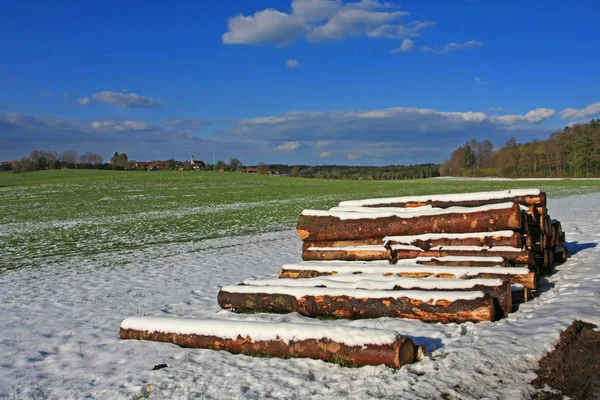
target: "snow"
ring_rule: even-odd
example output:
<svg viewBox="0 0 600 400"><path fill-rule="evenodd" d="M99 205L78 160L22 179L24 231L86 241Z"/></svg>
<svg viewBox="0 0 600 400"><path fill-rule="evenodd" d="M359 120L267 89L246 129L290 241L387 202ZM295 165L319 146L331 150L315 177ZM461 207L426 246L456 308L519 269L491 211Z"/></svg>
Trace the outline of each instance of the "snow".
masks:
<svg viewBox="0 0 600 400"><path fill-rule="evenodd" d="M512 237L515 232L511 230L502 230L504 231L486 232L460 233L433 233L417 235L393 236L384 237L383 241L384 245L390 242L394 243L409 244L419 241L430 241L444 239L468 239L472 238L479 239L484 239L488 237Z"/></svg>
<svg viewBox="0 0 600 400"><path fill-rule="evenodd" d="M510 202L506 202L475 207L463 207L455 206L444 209L436 208L427 209L408 212L386 211L370 212L366 213L358 212L341 212L321 210L306 210L302 211L302 215L306 216L323 217L334 217L342 220L363 219L373 219L393 217L404 218L412 218L426 216L430 216L450 214L466 214L496 210L507 209L512 208L514 203Z"/></svg>
<svg viewBox="0 0 600 400"><path fill-rule="evenodd" d="M139 398L141 388L151 385L151 399L260 399L264 398L331 399L399 398L408 399L529 399L534 392L530 384L540 358L552 349L561 331L577 318L600 326L600 233L598 229L600 194L590 194L548 200L552 216L562 222L572 256L554 275L542 281L542 293L505 319L494 323L430 324L414 320L386 318L351 321L317 321L294 314L286 315L257 314L239 315L219 309L215 298L220 286L240 282L245 279L272 279L277 277L281 264L300 262L300 243L294 229L245 237L235 237L169 245L150 245L139 251L122 251L94 256L64 256L51 262L41 256L36 259L37 267L2 272L0 279L0 398L95 399ZM299 359L256 358L208 350L182 348L173 344L119 339L119 325L125 317L136 316L173 316L230 321L255 321L285 323L322 323L332 327L375 328L396 331L427 347L432 356L396 372L386 367L345 368L315 360ZM155 364L168 363L168 368L152 371ZM361 265L386 265L386 261L365 263Z"/></svg>
<svg viewBox="0 0 600 400"><path fill-rule="evenodd" d="M389 298L397 299L406 298L421 301L426 303L432 301L434 305L438 300L445 300L452 302L463 300L473 300L484 296L484 293L480 291L434 291L412 290L371 290L357 289L309 287L273 286L260 286L262 287L237 285L238 286L224 286L221 290L225 292L234 293L253 294L258 293L265 294L294 296L298 300L306 296L315 296L346 297L376 299Z"/></svg>
<svg viewBox="0 0 600 400"><path fill-rule="evenodd" d="M342 207L357 207L377 205L381 204L404 203L408 203L413 202L418 203L431 201L448 202L487 200L493 200L508 199L520 196L537 196L541 193L540 189L533 189L513 189L498 191L492 191L468 193L462 193L438 195L409 196L390 198L368 199L361 200L343 201L338 204Z"/></svg>
<svg viewBox="0 0 600 400"><path fill-rule="evenodd" d="M507 275L527 274L530 272L527 268L517 267L510 267L494 266L490 267L448 266L428 266L412 263L402 263L382 265L360 265L350 261L348 265L338 264L336 265L326 264L322 261L315 261L313 262L305 262L294 264L287 264L282 267L282 270L315 271L320 272L330 272L340 274L354 274L358 273L371 274L390 274L413 273L446 274L453 275L457 277L466 276L473 276L484 273Z"/></svg>
<svg viewBox="0 0 600 400"><path fill-rule="evenodd" d="M334 327L319 322L298 324L300 323L248 321L241 321L217 319L202 319L163 317L129 317L121 323L121 329L130 329L151 332L165 332L186 335L191 334L213 336L228 339L233 339L250 337L253 342L260 341L276 340L280 339L287 344L291 341L298 341L310 339L328 339L351 346L362 346L370 344L387 344L394 343L399 336L396 332L389 330L362 328L353 328L340 326Z"/></svg>
<svg viewBox="0 0 600 400"><path fill-rule="evenodd" d="M424 278L389 277L378 275L369 275L361 274L359 275L338 275L327 277L300 279L245 280L241 283L245 285L258 286L279 286L302 287L312 287L323 286L329 288L362 289L373 290L390 290L396 287L400 287L408 289L436 289L441 290L464 289L471 289L477 285L493 287L502 285L503 281L500 279L458 279Z"/></svg>

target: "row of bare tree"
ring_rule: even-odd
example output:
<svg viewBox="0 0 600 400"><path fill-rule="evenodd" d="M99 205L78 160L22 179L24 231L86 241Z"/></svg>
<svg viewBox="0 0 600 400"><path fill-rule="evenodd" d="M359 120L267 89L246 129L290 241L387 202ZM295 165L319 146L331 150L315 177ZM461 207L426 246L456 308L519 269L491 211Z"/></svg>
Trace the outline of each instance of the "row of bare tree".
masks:
<svg viewBox="0 0 600 400"><path fill-rule="evenodd" d="M441 168L441 174L445 176L491 176L514 177L595 177L600 176L600 118L584 124L576 124L553 133L548 139L541 141L536 140L525 143L518 143L514 137L508 140L504 146L494 150L493 144L488 140L481 142L473 140L453 151L449 159L445 161Z"/></svg>

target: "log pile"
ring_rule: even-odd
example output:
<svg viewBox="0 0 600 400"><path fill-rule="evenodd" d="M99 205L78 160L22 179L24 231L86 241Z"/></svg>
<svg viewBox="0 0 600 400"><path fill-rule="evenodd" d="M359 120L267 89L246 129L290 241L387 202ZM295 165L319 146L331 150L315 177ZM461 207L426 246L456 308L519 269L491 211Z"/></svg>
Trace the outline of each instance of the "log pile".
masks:
<svg viewBox="0 0 600 400"><path fill-rule="evenodd" d="M309 317L355 319L390 317L416 319L427 322L456 323L494 321L515 310L515 305L529 300L536 291L538 276L550 271L555 263L566 261L565 236L560 222L550 218L546 206L546 194L536 189L473 193L463 195L438 195L343 202L328 211L305 210L299 217L297 229L302 242L302 263L283 265L278 279L244 281L238 285L221 287L217 299L220 307L238 312L298 313ZM126 319L121 326L121 338L166 341L188 347L199 347L252 355L282 357L305 357L353 365L385 365L398 368L423 356L423 346L415 346L411 340L383 330L368 332L368 338L358 343L343 339L363 335L359 332L339 332L341 326L280 324L234 321L156 321L146 318Z"/></svg>

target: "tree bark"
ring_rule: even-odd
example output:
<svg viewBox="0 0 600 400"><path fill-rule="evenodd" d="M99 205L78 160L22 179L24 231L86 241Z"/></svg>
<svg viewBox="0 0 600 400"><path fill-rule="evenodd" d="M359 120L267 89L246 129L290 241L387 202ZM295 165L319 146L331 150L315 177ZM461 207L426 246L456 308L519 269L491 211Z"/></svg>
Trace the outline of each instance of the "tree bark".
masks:
<svg viewBox="0 0 600 400"><path fill-rule="evenodd" d="M357 240L363 238L383 238L387 236L416 235L428 233L463 233L521 229L522 217L518 204L514 204L511 208L488 210L469 213L452 213L436 215L425 215L409 218L394 216L377 218L343 219L333 216L322 216L300 215L297 228L301 240L321 241L326 240Z"/></svg>
<svg viewBox="0 0 600 400"><path fill-rule="evenodd" d="M397 298L393 297L393 290L388 298L358 298L347 296L304 296L299 299L294 296L284 294L250 293L229 292L222 289L218 295L218 305L225 309L234 309L241 312L248 311L256 311L278 313L289 313L294 312L311 317L319 317L353 319L392 317L418 319L427 322L457 323L491 321L495 321L495 309L493 300L491 296L485 295L474 300L458 300L451 302L442 299L435 304L405 297Z"/></svg>
<svg viewBox="0 0 600 400"><path fill-rule="evenodd" d="M236 354L243 354L251 356L265 356L283 358L306 358L315 359L347 366L382 365L397 368L415 361L415 346L410 338L398 338L396 342L388 344L370 344L355 346L351 346L341 342L337 342L327 339L310 339L285 342L281 340L263 340L256 341L247 336L233 339L207 335L181 334L170 332L152 332L129 329L120 329L120 335L122 339L134 339L173 343L183 347L223 350Z"/></svg>
<svg viewBox="0 0 600 400"><path fill-rule="evenodd" d="M474 207L509 202L513 202L525 206L530 206L545 207L546 203L546 194L542 191L539 196L508 196L504 198L481 200L470 200L448 201L437 201L433 200L426 201L400 202L396 203L392 202L373 205L366 205L366 207L418 207L428 205L430 205L435 208L447 208L456 206L465 207Z"/></svg>
<svg viewBox="0 0 600 400"><path fill-rule="evenodd" d="M409 250L392 250L392 254L393 260L413 259L419 257L431 257L436 258L448 256L462 256L471 257L475 256L486 257L502 257L511 262L521 264L528 264L533 263L533 259L529 251L525 250L517 251L494 251L493 248L490 250L472 251L468 250L431 250L427 251Z"/></svg>
<svg viewBox="0 0 600 400"><path fill-rule="evenodd" d="M520 248L523 247L522 235L515 231L511 237L501 236L469 237L453 238L443 237L425 240L419 239L411 241L408 239L402 239L402 237L397 237L391 238L387 241L387 245L401 244L417 246L425 251L437 246L477 246L482 247L505 246Z"/></svg>

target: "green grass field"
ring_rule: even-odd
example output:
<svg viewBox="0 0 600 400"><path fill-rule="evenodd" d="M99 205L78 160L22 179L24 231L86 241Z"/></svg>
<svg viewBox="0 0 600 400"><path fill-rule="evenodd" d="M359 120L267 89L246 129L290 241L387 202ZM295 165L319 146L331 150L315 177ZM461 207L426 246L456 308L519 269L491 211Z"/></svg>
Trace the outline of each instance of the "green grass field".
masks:
<svg viewBox="0 0 600 400"><path fill-rule="evenodd" d="M233 173L195 172L137 172L81 170L56 170L20 174L0 173L0 266L2 270L42 265L71 256L88 257L143 249L150 246L196 242L208 238L244 235L293 228L301 211L307 208L325 209L335 205L342 200L365 198L490 190L524 187L541 187L551 198L600 191L600 181L494 181L426 180L390 181L350 181L306 179Z"/></svg>

